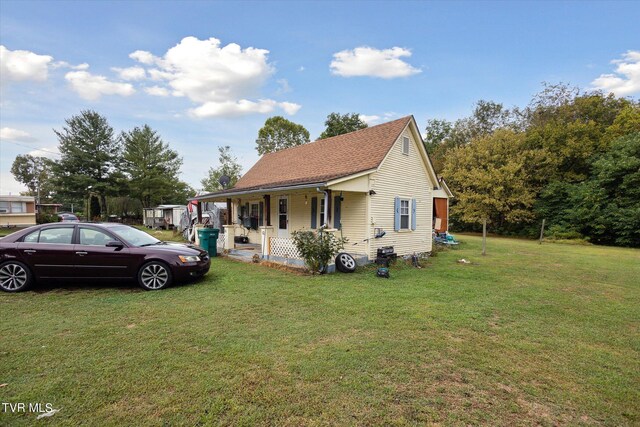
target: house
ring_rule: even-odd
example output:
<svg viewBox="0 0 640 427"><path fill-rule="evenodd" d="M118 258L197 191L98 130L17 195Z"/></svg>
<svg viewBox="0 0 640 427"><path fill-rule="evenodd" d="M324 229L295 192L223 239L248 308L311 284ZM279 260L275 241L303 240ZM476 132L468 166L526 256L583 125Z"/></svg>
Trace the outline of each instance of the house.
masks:
<svg viewBox="0 0 640 427"><path fill-rule="evenodd" d="M31 196L0 195L0 227L28 227L36 224L36 219L35 198Z"/></svg>
<svg viewBox="0 0 640 427"><path fill-rule="evenodd" d="M301 262L290 235L294 230L317 230L323 226L326 231L349 239L344 249L361 262L375 259L378 247L393 246L398 256L431 251L432 242L434 190L440 190L440 183L424 148L418 126L412 115L394 121L264 155L231 189L202 195L191 199L198 202L225 202L230 215L218 242L219 246L231 251L249 247L264 258L274 261ZM235 242L248 242L247 246Z"/></svg>

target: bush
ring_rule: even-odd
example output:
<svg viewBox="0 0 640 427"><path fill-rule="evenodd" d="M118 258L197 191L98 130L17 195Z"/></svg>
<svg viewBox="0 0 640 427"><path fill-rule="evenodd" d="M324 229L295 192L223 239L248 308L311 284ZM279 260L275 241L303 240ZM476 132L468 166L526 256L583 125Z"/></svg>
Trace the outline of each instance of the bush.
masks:
<svg viewBox="0 0 640 427"><path fill-rule="evenodd" d="M59 218L57 214L49 213L41 213L36 215L36 220L37 224L43 224L57 222L59 221Z"/></svg>
<svg viewBox="0 0 640 427"><path fill-rule="evenodd" d="M347 239L337 237L331 233L319 231L320 232L306 231L293 231L292 236L295 245L306 264L313 274L318 273L322 273L324 269L329 263L332 258L344 247L344 243L346 243Z"/></svg>

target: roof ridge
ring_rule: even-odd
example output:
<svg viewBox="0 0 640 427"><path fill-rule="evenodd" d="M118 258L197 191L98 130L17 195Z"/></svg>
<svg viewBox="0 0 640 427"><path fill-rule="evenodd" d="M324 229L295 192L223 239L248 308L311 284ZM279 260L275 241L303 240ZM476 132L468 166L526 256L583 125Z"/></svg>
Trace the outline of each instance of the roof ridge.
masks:
<svg viewBox="0 0 640 427"><path fill-rule="evenodd" d="M312 144L326 142L339 138L343 137L346 135L352 135L364 131L368 131L375 128L387 125L403 120L407 120L413 117L412 115L408 115L397 119L360 129L350 132L321 139L319 139L291 147L288 147L277 151L266 153L261 157L272 155L287 151L296 149Z"/></svg>

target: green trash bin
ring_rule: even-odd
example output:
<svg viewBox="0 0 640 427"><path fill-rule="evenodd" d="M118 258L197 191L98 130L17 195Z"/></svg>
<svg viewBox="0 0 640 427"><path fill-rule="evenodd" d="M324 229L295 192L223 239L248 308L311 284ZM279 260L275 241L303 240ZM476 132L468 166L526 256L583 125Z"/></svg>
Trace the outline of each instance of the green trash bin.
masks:
<svg viewBox="0 0 640 427"><path fill-rule="evenodd" d="M211 231L210 232L209 241L209 247L208 251L210 256L213 257L217 256L217 240L219 236L219 229L212 228L207 230Z"/></svg>
<svg viewBox="0 0 640 427"><path fill-rule="evenodd" d="M205 228L198 230L199 243L201 248L209 252L211 229Z"/></svg>

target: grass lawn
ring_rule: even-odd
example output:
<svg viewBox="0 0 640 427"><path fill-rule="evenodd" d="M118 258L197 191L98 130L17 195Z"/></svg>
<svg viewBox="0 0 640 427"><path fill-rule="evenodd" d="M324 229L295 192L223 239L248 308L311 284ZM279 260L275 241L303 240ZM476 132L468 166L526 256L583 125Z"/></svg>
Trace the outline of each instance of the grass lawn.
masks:
<svg viewBox="0 0 640 427"><path fill-rule="evenodd" d="M351 275L339 274L310 277L218 258L203 281L158 292L141 292L133 285L50 285L33 292L0 296L0 385L1 402L48 402L61 411L40 423L109 425L351 425L439 423L445 425L638 425L640 421L640 250L553 244L499 238L489 239L487 258L480 256L480 238L461 235L462 247L438 254L425 269L391 268L392 279L377 279L370 267ZM0 425L33 425L36 414L0 414ZM456 263L460 257L473 261L468 266Z"/></svg>

